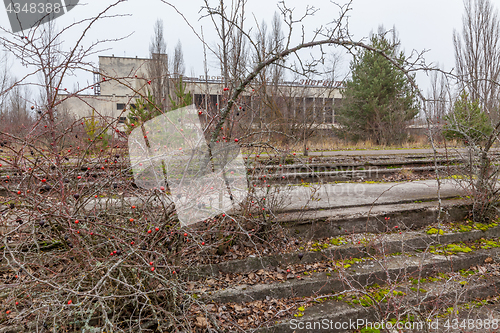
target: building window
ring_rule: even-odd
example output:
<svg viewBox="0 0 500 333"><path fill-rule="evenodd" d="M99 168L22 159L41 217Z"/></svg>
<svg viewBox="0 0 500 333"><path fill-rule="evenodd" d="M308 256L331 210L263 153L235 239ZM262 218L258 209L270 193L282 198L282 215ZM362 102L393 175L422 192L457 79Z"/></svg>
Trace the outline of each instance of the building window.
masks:
<svg viewBox="0 0 500 333"><path fill-rule="evenodd" d="M126 109L126 104L122 103L117 103L117 110L122 110Z"/></svg>
<svg viewBox="0 0 500 333"><path fill-rule="evenodd" d="M125 123L126 119L126 117L119 117L118 122L119 123Z"/></svg>

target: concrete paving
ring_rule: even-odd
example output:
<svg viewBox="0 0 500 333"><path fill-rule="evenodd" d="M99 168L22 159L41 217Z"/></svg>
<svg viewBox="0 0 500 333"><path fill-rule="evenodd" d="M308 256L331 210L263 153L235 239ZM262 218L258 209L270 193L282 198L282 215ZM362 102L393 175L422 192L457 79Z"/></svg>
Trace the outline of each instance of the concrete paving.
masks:
<svg viewBox="0 0 500 333"><path fill-rule="evenodd" d="M309 156L361 156L384 155L413 155L432 154L434 153L433 149L419 148L413 149L389 149L367 150L347 150L331 151L313 152L309 152ZM447 153L465 152L466 150L461 148L459 149L450 148ZM447 149L438 148L437 150L438 154L445 154Z"/></svg>
<svg viewBox="0 0 500 333"><path fill-rule="evenodd" d="M422 181L405 182L367 183L343 183L316 185L290 185L277 188L276 191L280 190L282 211L318 210L371 205L380 205L431 200L438 200L438 184L436 180L424 180ZM442 180L440 191L440 198L448 198L466 195L458 183L453 180ZM263 197L266 195L264 191L257 191L257 197Z"/></svg>

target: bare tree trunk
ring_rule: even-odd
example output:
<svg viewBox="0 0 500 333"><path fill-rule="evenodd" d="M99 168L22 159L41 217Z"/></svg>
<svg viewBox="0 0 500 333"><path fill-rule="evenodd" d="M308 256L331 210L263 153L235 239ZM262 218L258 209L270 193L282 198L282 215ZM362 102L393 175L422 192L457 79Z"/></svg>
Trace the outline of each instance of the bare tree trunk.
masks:
<svg viewBox="0 0 500 333"><path fill-rule="evenodd" d="M460 78L461 88L467 91L473 100L478 100L484 112L488 113L493 123L496 123L499 119L498 109L499 103L499 94L498 81L500 78L500 22L498 16L498 11L494 9L490 0L465 0L465 13L463 17L463 23L461 35L454 30L454 43L457 73Z"/></svg>

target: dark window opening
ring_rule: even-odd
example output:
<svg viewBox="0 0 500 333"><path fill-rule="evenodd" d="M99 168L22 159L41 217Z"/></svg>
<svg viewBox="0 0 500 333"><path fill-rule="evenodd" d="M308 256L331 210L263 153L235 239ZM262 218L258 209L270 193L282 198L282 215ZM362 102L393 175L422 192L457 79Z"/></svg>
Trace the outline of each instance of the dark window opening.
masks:
<svg viewBox="0 0 500 333"><path fill-rule="evenodd" d="M117 103L117 110L122 110L126 109L126 104L124 103Z"/></svg>

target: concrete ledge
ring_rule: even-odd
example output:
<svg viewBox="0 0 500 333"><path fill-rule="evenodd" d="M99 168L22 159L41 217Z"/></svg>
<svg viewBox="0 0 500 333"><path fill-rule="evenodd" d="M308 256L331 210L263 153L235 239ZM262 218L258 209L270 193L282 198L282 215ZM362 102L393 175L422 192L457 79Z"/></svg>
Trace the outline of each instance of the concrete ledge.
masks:
<svg viewBox="0 0 500 333"><path fill-rule="evenodd" d="M355 323L360 319L374 323L378 321L377 310L373 307L363 307L359 305L352 306L342 301L327 301L327 302L307 308L303 317L295 318L294 322L288 321L284 321L276 325L260 329L255 332L262 333L290 333L294 332L298 333L315 332L353 332L352 328L348 330L343 329L329 328L325 330L311 329L296 329L300 326L298 323L330 321L334 323L343 323L344 322ZM456 283L447 285L442 283L433 283L433 291L426 295L425 301L422 300L422 295L419 296L414 294L405 296L406 305L410 306L420 304L419 310L423 312L439 305L442 309L447 307L454 306L479 299L485 299L490 296L498 296L500 288L500 281L478 281L472 285L468 285L467 289L459 288ZM380 311L392 311L383 302ZM425 332L426 330L404 330L404 332ZM496 319L500 318L498 315ZM441 332L441 330L435 332Z"/></svg>
<svg viewBox="0 0 500 333"><path fill-rule="evenodd" d="M312 264L316 262L327 260L340 260L348 258L361 258L375 254L387 254L399 252L406 252L425 249L431 245L473 241L483 238L489 238L500 237L500 226L483 231L477 230L439 235L429 235L424 232L406 232L402 234L395 234L381 235L381 238L372 241L367 245L349 245L333 246L325 250L314 252L303 252L304 255L301 261L298 257L297 253L290 253L280 254L272 256L249 258L237 260L233 260L211 265L200 265L189 270L186 274L190 279L194 280L209 276L218 276L222 274L230 274L245 273L270 268L283 267L288 265L305 264Z"/></svg>
<svg viewBox="0 0 500 333"><path fill-rule="evenodd" d="M491 249L489 250L479 250L468 254L462 253L450 256L443 256L426 253L414 255L410 257L404 256L387 257L384 261L384 268L379 261L368 261L353 265L343 272L332 271L329 277L326 272L318 273L311 277L305 275L300 279L289 280L281 283L265 284L258 284L251 286L239 286L214 292L209 300L222 303L235 302L249 302L269 298L286 298L328 294L343 291L350 288L345 282L347 278L353 286L362 288L375 283L383 285L389 277L395 279L403 274L405 277L416 276L424 277L441 272L459 271L481 263L488 257L495 256L500 253L500 249Z"/></svg>

